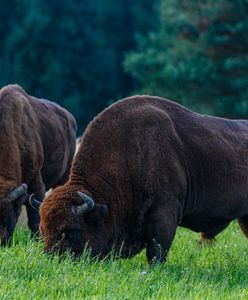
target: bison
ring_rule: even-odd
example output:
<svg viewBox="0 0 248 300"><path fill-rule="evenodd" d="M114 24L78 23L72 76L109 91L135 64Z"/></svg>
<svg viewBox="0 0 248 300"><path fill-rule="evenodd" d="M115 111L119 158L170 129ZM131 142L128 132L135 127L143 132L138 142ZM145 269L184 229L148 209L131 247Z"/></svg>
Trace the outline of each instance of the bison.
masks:
<svg viewBox="0 0 248 300"><path fill-rule="evenodd" d="M28 220L28 224L33 234L37 234L39 227L39 215L37 210L39 202L43 200L46 191L53 187L64 184L68 178L70 168L75 150L76 134L76 122L72 115L60 106L46 100L38 99L28 95L19 85L10 85L0 89L0 143L1 147L0 158L0 234L1 244L5 245L10 243L12 238L14 229L19 216L22 204L26 205ZM28 194L33 194L37 201L33 200L28 201Z"/></svg>
<svg viewBox="0 0 248 300"><path fill-rule="evenodd" d="M165 261L178 226L182 226L197 232L202 232L202 238L211 239L226 227L232 220L237 219L243 231L248 238L248 121L227 119L203 115L193 112L174 102L162 98L149 96L134 96L115 103L97 116L88 126L85 132L77 155L73 163L69 179L64 186L58 187L44 201L40 209L41 219L40 227L45 243L45 251L62 253L68 250L78 256L87 244L92 256L105 257L113 248L123 257L133 256L145 247L149 263Z"/></svg>

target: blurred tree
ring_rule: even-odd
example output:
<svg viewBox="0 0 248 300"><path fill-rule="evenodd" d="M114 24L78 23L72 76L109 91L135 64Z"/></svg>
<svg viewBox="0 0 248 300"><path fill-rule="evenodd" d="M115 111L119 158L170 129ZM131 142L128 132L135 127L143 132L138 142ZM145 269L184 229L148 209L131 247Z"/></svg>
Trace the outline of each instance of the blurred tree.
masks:
<svg viewBox="0 0 248 300"><path fill-rule="evenodd" d="M201 112L210 113L232 117L248 117L248 34L248 0L195 1L191 0L162 0L160 8L160 25L159 30L151 32L147 35L140 35L137 40L138 49L129 53L126 57L124 65L127 72L140 82L139 92L158 95L179 101L185 105Z"/></svg>
<svg viewBox="0 0 248 300"><path fill-rule="evenodd" d="M39 97L45 97L58 102L66 107L76 116L81 130L95 114L112 102L129 94L135 86L135 79L123 72L122 62L124 57L124 53L134 47L136 33L145 34L148 30L155 29L157 16L155 10L155 4L159 1L138 0L134 3L130 0L110 1L74 0L69 1L53 0L46 0L42 1L36 0L2 0L0 10L1 23L0 28L1 37L0 54L0 68L1 72L0 81L1 86L14 82L20 84L30 93Z"/></svg>

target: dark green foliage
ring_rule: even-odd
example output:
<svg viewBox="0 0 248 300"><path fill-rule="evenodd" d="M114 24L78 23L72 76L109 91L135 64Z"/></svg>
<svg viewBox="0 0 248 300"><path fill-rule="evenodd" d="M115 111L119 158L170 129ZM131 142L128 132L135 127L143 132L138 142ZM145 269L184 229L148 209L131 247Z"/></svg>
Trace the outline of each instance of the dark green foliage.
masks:
<svg viewBox="0 0 248 300"><path fill-rule="evenodd" d="M70 110L78 119L80 130L84 127L93 116L113 101L128 95L134 87L135 82L131 77L123 72L122 64L124 53L134 47L136 32L145 33L149 29L154 28L156 15L153 4L158 1L139 0L134 3L130 0L113 1L71 0L70 1L52 0L41 1L37 0L2 0L0 8L0 32L1 36L0 53L0 86L12 83L18 83L24 87L28 93L56 101Z"/></svg>
<svg viewBox="0 0 248 300"><path fill-rule="evenodd" d="M248 117L248 53L248 0L197 1L189 0L136 0L105 1L79 0L64 1L58 0L1 0L0 9L0 87L10 83L19 83L31 94L58 102L71 111L79 122L79 133L96 114L112 102L136 92L157 95L176 100L198 111L232 117ZM123 71L123 61L127 73Z"/></svg>
<svg viewBox="0 0 248 300"><path fill-rule="evenodd" d="M158 95L180 101L185 105L202 112L212 113L232 117L248 117L248 111L248 19L248 0L229 1L225 0L215 1L162 0L160 10L160 29L145 36L140 36L137 41L138 49L128 54L125 61L125 68L132 76L140 82L139 92Z"/></svg>

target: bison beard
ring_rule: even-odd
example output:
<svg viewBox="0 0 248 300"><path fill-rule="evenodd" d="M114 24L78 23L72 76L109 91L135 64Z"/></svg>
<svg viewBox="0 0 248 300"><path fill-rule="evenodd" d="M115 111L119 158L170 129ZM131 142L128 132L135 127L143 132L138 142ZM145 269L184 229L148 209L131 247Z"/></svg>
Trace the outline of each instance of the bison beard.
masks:
<svg viewBox="0 0 248 300"><path fill-rule="evenodd" d="M248 122L243 120L230 120L197 114L171 101L157 97L143 96L135 96L115 103L100 114L90 123L85 132L78 152L73 164L69 179L65 185L57 188L44 201L41 207L41 231L44 237L46 251L63 252L67 250L80 254L88 243L92 256L96 255L105 256L114 248L122 257L128 257L137 253L145 247L149 263L165 260L179 225L201 233L202 239L211 239L226 227L232 220L237 219L243 232L248 236L248 162L247 158L248 144ZM87 204L88 199L91 204L90 210Z"/></svg>
<svg viewBox="0 0 248 300"><path fill-rule="evenodd" d="M76 124L74 119L71 114L59 106L43 99L37 99L28 95L22 88L17 85L10 85L0 89L0 128L1 126L0 139L1 150L0 159L0 239L2 245L8 245L11 241L14 229L18 219L23 204L26 206L28 218L28 224L33 235L37 234L39 229L39 217L38 208L45 195L45 192L51 188L65 183L68 178L70 166L75 152L76 134ZM34 194L29 198L28 194Z"/></svg>

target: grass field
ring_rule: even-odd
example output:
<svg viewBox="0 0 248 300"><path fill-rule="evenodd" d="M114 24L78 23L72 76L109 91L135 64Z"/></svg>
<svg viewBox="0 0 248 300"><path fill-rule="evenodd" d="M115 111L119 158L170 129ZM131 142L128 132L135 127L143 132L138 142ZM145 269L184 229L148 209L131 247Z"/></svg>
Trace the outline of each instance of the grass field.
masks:
<svg viewBox="0 0 248 300"><path fill-rule="evenodd" d="M69 256L60 262L57 256L52 258L42 253L42 242L30 241L28 229L18 228L15 233L14 244L11 248L2 248L0 254L0 263L1 267L0 278L0 299L115 299L228 299L248 299L248 241L240 231L235 222L229 228L219 235L214 246L201 246L197 244L198 235L185 229L179 229L169 255L167 265L148 268L144 252L129 260L116 260L112 258L108 261L91 261L85 256L76 263L71 260Z"/></svg>

